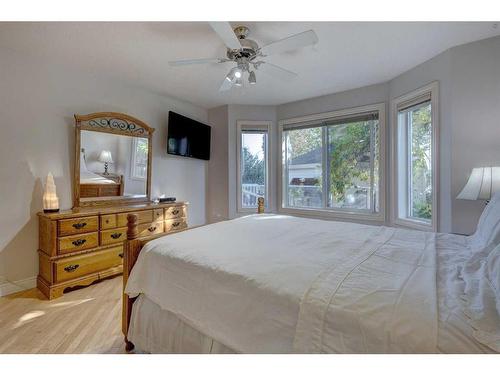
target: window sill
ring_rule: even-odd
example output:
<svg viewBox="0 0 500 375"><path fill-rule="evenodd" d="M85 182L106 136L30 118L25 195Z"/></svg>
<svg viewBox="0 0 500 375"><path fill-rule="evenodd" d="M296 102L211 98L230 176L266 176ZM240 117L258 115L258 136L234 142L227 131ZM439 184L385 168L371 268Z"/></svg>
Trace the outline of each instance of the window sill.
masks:
<svg viewBox="0 0 500 375"><path fill-rule="evenodd" d="M333 219L341 219L376 222L384 223L385 221L384 213L380 212L376 214L357 212L319 209L297 208L281 207L279 209L279 213L286 214L302 216L314 218Z"/></svg>
<svg viewBox="0 0 500 375"><path fill-rule="evenodd" d="M417 220L407 219L398 218L393 220L393 224L396 226L425 231L436 231L434 227L432 222L428 223L421 221Z"/></svg>

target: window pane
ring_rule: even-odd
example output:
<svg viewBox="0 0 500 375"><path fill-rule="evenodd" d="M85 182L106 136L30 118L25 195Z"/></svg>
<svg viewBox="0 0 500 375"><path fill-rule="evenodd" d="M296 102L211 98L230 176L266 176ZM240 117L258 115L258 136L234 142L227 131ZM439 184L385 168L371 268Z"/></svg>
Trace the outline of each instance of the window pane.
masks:
<svg viewBox="0 0 500 375"><path fill-rule="evenodd" d="M431 144L432 140L431 107L430 102L408 111L409 127L408 132L411 138L409 143L410 151L409 159L410 163L409 179L410 183L409 190L409 216L413 218L421 219L430 221L432 217L432 150Z"/></svg>
<svg viewBox="0 0 500 375"><path fill-rule="evenodd" d="M378 153L374 153L378 147L378 121L359 121L327 127L328 137L329 188L328 201L328 207L361 210L376 210L378 198L378 178L374 178L378 173Z"/></svg>
<svg viewBox="0 0 500 375"><path fill-rule="evenodd" d="M258 197L265 197L266 193L265 189L266 183L266 164L265 160L266 150L266 133L258 132L242 132L241 137L241 190L242 208L250 208L257 207L257 201Z"/></svg>
<svg viewBox="0 0 500 375"><path fill-rule="evenodd" d="M147 169L148 153L148 139L142 138L134 138L133 144L135 148L134 149L134 154L133 163L134 161L133 170L133 176L131 177L138 178L142 178L140 179L146 178Z"/></svg>
<svg viewBox="0 0 500 375"><path fill-rule="evenodd" d="M319 127L314 128L291 130L285 131L284 170L285 175L283 181L287 184L284 188L284 205L290 207L320 208L323 207L322 178L322 155L323 151L322 142L322 129Z"/></svg>

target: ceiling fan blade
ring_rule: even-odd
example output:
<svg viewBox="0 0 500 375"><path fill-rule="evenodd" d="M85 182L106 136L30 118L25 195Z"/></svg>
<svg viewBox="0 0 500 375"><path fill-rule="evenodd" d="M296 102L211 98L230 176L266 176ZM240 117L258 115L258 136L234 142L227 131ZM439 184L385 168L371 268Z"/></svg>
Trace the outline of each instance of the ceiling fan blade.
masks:
<svg viewBox="0 0 500 375"><path fill-rule="evenodd" d="M227 59L215 58L202 58L200 59L190 59L180 60L170 61L167 63L171 66L180 66L198 64L214 63L225 62L226 60Z"/></svg>
<svg viewBox="0 0 500 375"><path fill-rule="evenodd" d="M288 70L270 63L266 62L259 62L259 65L257 66L257 70L280 79L285 80L293 79L293 78L297 77L297 73Z"/></svg>
<svg viewBox="0 0 500 375"><path fill-rule="evenodd" d="M272 54L276 54L311 45L318 43L318 38L316 34L313 30L309 30L304 32L290 36L286 38L276 41L265 46L260 49L260 51L263 55L267 56Z"/></svg>
<svg viewBox="0 0 500 375"><path fill-rule="evenodd" d="M231 49L240 49L241 45L239 40L235 34L229 22L209 22L210 25L222 40L227 47Z"/></svg>
<svg viewBox="0 0 500 375"><path fill-rule="evenodd" d="M227 91L231 89L234 83L234 80L231 80L227 77L225 77L222 84L219 89L220 92Z"/></svg>

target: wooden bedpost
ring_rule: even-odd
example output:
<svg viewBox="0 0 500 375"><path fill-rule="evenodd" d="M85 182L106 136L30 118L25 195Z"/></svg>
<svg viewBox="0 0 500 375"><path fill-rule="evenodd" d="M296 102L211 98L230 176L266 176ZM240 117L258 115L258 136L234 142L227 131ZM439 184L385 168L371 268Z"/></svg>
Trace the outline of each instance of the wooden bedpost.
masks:
<svg viewBox="0 0 500 375"><path fill-rule="evenodd" d="M135 214L128 214L127 219L127 239L123 245L124 249L123 266L123 286L122 331L123 332L127 351L130 351L134 349L134 344L128 340L127 336L133 304L137 298L131 298L125 293L125 289L128 279L135 264L144 245L150 241L162 237L197 228L198 226L188 227L154 235L150 235L146 237L140 237L139 229L138 216Z"/></svg>
<svg viewBox="0 0 500 375"><path fill-rule="evenodd" d="M265 207L264 203L264 199L263 197L259 197L258 200L258 214L263 214L264 212Z"/></svg>
<svg viewBox="0 0 500 375"><path fill-rule="evenodd" d="M125 337L126 351L132 351L135 345L127 339L128 328L129 326L132 308L135 298L131 298L125 294L125 289L128 278L141 249L141 241L139 240L138 217L136 214L128 214L127 219L127 241L124 242L123 280L123 298L122 321L122 331Z"/></svg>

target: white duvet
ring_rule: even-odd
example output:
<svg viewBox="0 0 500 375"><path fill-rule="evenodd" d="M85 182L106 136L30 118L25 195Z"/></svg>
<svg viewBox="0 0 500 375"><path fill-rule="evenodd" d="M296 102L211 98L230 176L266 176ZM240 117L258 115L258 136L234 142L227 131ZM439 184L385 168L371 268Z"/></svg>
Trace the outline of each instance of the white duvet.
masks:
<svg viewBox="0 0 500 375"><path fill-rule="evenodd" d="M116 182L112 180L106 178L95 173L88 171L81 171L80 174L80 184L115 184Z"/></svg>
<svg viewBox="0 0 500 375"><path fill-rule="evenodd" d="M128 281L126 292L131 295L142 293L161 308L172 312L193 327L236 351L247 353L319 353L323 352L340 353L418 353L437 352L438 322L436 290L436 256L435 235L431 233L365 225L308 219L277 215L252 215L242 218L202 227L157 239L147 244L141 253Z"/></svg>

